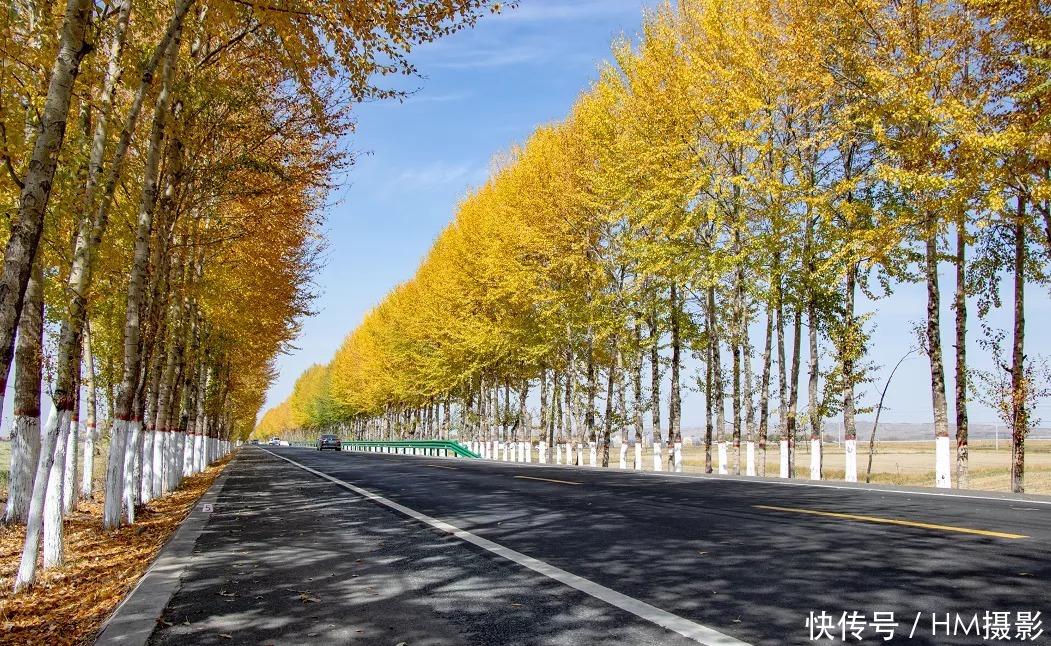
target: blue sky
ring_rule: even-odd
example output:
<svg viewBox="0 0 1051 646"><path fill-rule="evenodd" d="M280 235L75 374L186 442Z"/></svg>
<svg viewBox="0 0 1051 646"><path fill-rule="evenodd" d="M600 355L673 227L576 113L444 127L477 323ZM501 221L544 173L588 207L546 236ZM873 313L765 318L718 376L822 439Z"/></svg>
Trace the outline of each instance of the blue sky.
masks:
<svg viewBox="0 0 1051 646"><path fill-rule="evenodd" d="M315 305L320 314L306 321L295 352L279 359L280 376L269 391L266 408L288 397L296 378L310 364L329 361L344 338L396 283L409 279L441 229L452 219L458 202L469 188L484 182L492 156L527 137L536 125L566 116L577 96L597 77L598 63L607 58L611 41L622 33L634 37L641 25L643 5L631 0L585 0L577 2L522 0L520 8L482 19L475 28L415 50L413 60L424 77L408 83L419 91L403 103L383 102L363 105L357 114L357 128L347 145L360 153L344 188L334 194L326 231L329 242L327 265L315 280L321 296ZM925 318L925 286L899 286L892 297L859 306L876 310L872 359L883 366L863 403L873 403L890 368L914 341L912 326ZM888 393L883 420L899 422L931 421L929 366L925 357L915 356L902 366ZM1051 345L1041 326L1051 312L1045 288L1027 290L1029 356L1051 356ZM952 311L948 306L954 281L950 267L942 268L946 370L952 373ZM684 426L703 425L703 407L700 395L688 392L684 401ZM988 367L988 358L977 345L977 314L972 310L970 357L975 367ZM975 402L971 410L972 423L995 423L994 413ZM995 313L990 322L995 326L1010 327L1005 313ZM1051 407L1041 407L1040 416L1051 419ZM687 374L696 367L688 361ZM947 393L952 400L952 379Z"/></svg>

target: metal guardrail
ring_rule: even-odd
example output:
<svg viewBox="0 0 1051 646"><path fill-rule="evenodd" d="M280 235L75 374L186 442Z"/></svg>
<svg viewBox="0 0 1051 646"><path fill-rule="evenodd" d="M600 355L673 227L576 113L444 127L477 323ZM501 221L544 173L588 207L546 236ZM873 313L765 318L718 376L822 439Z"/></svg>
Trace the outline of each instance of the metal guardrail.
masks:
<svg viewBox="0 0 1051 646"><path fill-rule="evenodd" d="M405 440L403 441L343 441L341 445L344 449L369 452L403 454L438 456L452 456L477 459L482 457L478 454L453 441L429 440ZM316 448L316 442L292 442L291 446L312 448Z"/></svg>

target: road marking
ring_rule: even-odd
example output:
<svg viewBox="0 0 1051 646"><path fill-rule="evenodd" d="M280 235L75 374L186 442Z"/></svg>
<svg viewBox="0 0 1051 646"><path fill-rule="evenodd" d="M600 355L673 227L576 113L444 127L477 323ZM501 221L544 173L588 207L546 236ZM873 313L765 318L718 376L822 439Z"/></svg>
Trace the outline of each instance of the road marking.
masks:
<svg viewBox="0 0 1051 646"><path fill-rule="evenodd" d="M578 482L568 481L553 479L520 475L515 475L514 478L522 479L526 479L550 482L571 485L581 485L582 483Z"/></svg>
<svg viewBox="0 0 1051 646"><path fill-rule="evenodd" d="M913 527L979 535L1001 538L1014 539L1025 539L1030 537L1024 535L952 526L859 515L804 509L762 505L753 505L753 508L798 513L853 520Z"/></svg>
<svg viewBox="0 0 1051 646"><path fill-rule="evenodd" d="M613 590L535 558L523 554L445 522L426 515L369 491L309 467L291 459L264 449L270 454L359 495L447 533L453 536L520 565L650 622L684 636L706 646L751 646L746 643L713 629L689 620Z"/></svg>
<svg viewBox="0 0 1051 646"><path fill-rule="evenodd" d="M670 478L715 481L724 481L781 486L791 486L856 491L880 494L902 494L912 496L942 497L968 499L996 502L1023 502L1027 504L1051 505L1051 500L1035 500L1031 498L1012 498L1013 494L998 495L994 492L986 492L990 495L971 495L955 493L893 489L886 485L869 485L862 483L850 483L845 485L823 484L793 481L772 477L737 477L733 476L693 475L678 473L659 473L643 471L630 471L629 473Z"/></svg>
<svg viewBox="0 0 1051 646"><path fill-rule="evenodd" d="M457 468L453 467L438 465L426 465L426 466L434 468L439 468L451 470L458 470Z"/></svg>

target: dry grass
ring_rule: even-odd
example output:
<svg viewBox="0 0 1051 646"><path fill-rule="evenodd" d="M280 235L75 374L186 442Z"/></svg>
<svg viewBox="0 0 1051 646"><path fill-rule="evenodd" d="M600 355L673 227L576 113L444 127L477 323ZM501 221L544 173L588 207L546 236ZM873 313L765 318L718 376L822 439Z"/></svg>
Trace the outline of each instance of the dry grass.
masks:
<svg viewBox="0 0 1051 646"><path fill-rule="evenodd" d="M920 486L934 486L934 440L927 442L877 442L873 458L872 483ZM970 489L991 491L1009 491L1010 477L1010 443L1001 439L998 451L993 440L971 442L969 455ZM1026 445L1026 468L1025 481L1027 494L1051 494L1051 440L1029 440ZM844 476L844 451L841 445L826 442L824 446L824 475L826 480L842 480ZM703 472L705 459L703 446L684 446L684 467L687 472ZM796 474L808 478L810 465L809 442L797 444L796 461ZM779 445L771 441L767 448L767 475L777 475L779 462ZM868 442L858 441L858 459L859 479L864 480L868 459ZM651 452L646 450L643 464L649 469L652 462ZM951 447L955 480L955 443ZM713 446L713 462L717 465L717 449ZM745 451L743 445L741 451L742 471Z"/></svg>
<svg viewBox="0 0 1051 646"><path fill-rule="evenodd" d="M103 622L135 584L198 499L206 491L228 462L229 456L200 474L188 478L173 492L140 508L135 525L108 532L102 529L102 496L99 492L89 501L81 501L78 510L65 522L66 542L66 565L43 574L31 590L17 595L11 592L24 540L24 526L0 527L0 642L31 645L74 645L90 643Z"/></svg>

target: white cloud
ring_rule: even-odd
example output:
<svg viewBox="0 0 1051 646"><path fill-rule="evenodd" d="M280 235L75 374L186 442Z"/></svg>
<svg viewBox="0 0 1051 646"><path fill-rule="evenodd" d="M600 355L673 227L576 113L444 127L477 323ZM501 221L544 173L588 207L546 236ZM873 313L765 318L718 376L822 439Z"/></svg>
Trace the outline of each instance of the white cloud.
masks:
<svg viewBox="0 0 1051 646"><path fill-rule="evenodd" d="M466 163L451 163L439 161L420 168L406 169L398 176L396 181L399 185L421 187L444 184L457 181L469 175L472 167Z"/></svg>
<svg viewBox="0 0 1051 646"><path fill-rule="evenodd" d="M447 103L461 101L472 97L474 93L468 92L456 92L441 94L427 94L425 89L406 97L404 102L406 105L428 103Z"/></svg>
<svg viewBox="0 0 1051 646"><path fill-rule="evenodd" d="M533 62L541 58L544 53L540 47L519 47L511 49L497 46L489 48L478 48L463 51L461 55L443 60L439 59L428 63L427 67L433 68L460 69L492 68Z"/></svg>
<svg viewBox="0 0 1051 646"><path fill-rule="evenodd" d="M515 9L503 9L500 14L486 19L493 20L522 21L565 21L600 16L616 15L623 13L639 13L645 4L635 0L587 0L571 2L556 0L549 2L539 2L535 0L521 0L520 6Z"/></svg>

